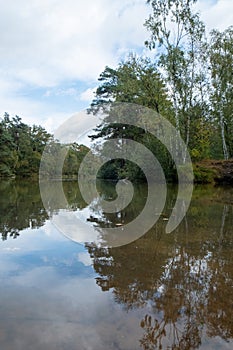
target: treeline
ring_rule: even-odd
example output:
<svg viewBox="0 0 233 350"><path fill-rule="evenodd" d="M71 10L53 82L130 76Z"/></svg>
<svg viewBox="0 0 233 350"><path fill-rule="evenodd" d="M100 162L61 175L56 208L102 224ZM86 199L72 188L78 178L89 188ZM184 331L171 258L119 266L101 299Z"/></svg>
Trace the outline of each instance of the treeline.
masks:
<svg viewBox="0 0 233 350"><path fill-rule="evenodd" d="M6 112L4 116L0 121L0 177L38 177L42 155L46 145L48 145L50 151L55 149L60 154L65 148L66 152L66 157L64 162L62 171L65 176L77 175L79 167L84 155L88 152L88 148L82 145L73 144L65 145L60 144L51 134L46 131L43 127L34 125L30 126L22 122L21 118L19 116L11 117ZM51 156L47 164L47 168L43 167L44 176L52 177L57 175L54 154L52 151Z"/></svg>
<svg viewBox="0 0 233 350"><path fill-rule="evenodd" d="M134 103L148 107L156 111L169 120L176 128L177 132L184 140L194 163L206 159L228 159L233 157L233 26L222 32L214 29L207 35L205 25L201 20L199 14L194 12L193 7L197 0L165 0L147 1L151 8L151 14L144 24L151 35L149 40L145 42L146 47L156 54L154 59L130 55L128 59L119 63L117 68L106 67L99 77L100 84L90 108L92 112L97 113L103 108L105 104L112 101ZM107 125L108 117L106 117L103 124L98 128L97 134L93 135L92 140L102 138L107 139L122 137L145 143L148 138L145 132L121 125ZM119 178L123 176L134 177L142 176L139 170L129 162L123 163L118 160L108 163L102 170L101 175L106 178L110 177ZM156 140L151 140L146 144L165 166L165 173L171 174L172 163L167 153L158 144Z"/></svg>
<svg viewBox="0 0 233 350"><path fill-rule="evenodd" d="M45 129L40 126L30 126L22 122L21 118L17 116L11 118L6 112L0 123L0 177L11 177L16 175L23 176L29 176L33 174L37 174L39 169L41 156L47 142L51 140L52 136Z"/></svg>

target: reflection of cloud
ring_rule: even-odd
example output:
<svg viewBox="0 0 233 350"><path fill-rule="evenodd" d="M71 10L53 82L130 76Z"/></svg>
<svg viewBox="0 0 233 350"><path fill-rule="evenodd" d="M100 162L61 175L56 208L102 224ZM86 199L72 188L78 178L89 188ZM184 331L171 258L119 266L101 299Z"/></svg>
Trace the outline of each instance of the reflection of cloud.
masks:
<svg viewBox="0 0 233 350"><path fill-rule="evenodd" d="M78 217L78 213L70 212L64 210L60 210L58 215L54 215L52 219L52 222L58 229L61 232L67 237L72 240L79 243L94 242L98 242L102 240L99 236L99 232L91 225L89 225L84 222Z"/></svg>
<svg viewBox="0 0 233 350"><path fill-rule="evenodd" d="M78 254L78 260L84 264L86 266L90 266L92 265L92 261L89 254L85 252L82 252Z"/></svg>
<svg viewBox="0 0 233 350"><path fill-rule="evenodd" d="M14 289L9 290L4 287L4 295L1 301L1 320L4 320L4 325L0 320L0 328L7 332L11 329L15 336L1 341L1 348L8 349L31 348L32 342L34 350L49 349L59 349L62 343L70 348L74 348L75 344L79 344L80 349L95 349L95 344L105 347L94 325L97 322L98 314L97 310L102 307L103 303L98 296L98 288L93 289L95 282L90 280L70 280L64 284L60 282L60 279L52 269L39 268L34 270L15 279ZM85 320L89 320L90 311L94 311L94 319L92 323L92 327L86 327ZM94 306L93 302L88 303L87 295L99 302ZM13 319L10 315L14 315ZM11 301L9 304L9 297Z"/></svg>
<svg viewBox="0 0 233 350"><path fill-rule="evenodd" d="M113 302L108 293L102 293L93 278L68 277L60 274L58 269L47 267L40 267L27 272L22 271L10 281L10 287L2 285L0 303L1 313L0 328L3 334L14 334L14 337L0 337L0 344L2 349L29 349L33 346L33 350L81 349L100 350L109 350L113 343L120 344L123 350L132 350L135 339L139 339L138 328L139 319L132 315L127 314ZM130 333L135 335L130 338L126 335Z"/></svg>
<svg viewBox="0 0 233 350"><path fill-rule="evenodd" d="M11 252L19 251L21 249L18 247L14 247L10 248L12 247L6 247L8 248L4 248L3 250Z"/></svg>
<svg viewBox="0 0 233 350"><path fill-rule="evenodd" d="M46 221L42 229L41 229L45 235L51 238L52 239L61 240L59 239L64 240L64 237L60 235L60 232L58 231L57 230L54 226L55 225L52 225L51 221Z"/></svg>
<svg viewBox="0 0 233 350"><path fill-rule="evenodd" d="M12 255L11 252L20 256L28 252L36 252L45 250L49 250L57 246L61 247L64 242L68 242L66 238L57 230L51 222L47 221L44 226L33 230L33 235L31 229L25 229L20 232L20 236L15 240L9 239L0 245L1 258Z"/></svg>

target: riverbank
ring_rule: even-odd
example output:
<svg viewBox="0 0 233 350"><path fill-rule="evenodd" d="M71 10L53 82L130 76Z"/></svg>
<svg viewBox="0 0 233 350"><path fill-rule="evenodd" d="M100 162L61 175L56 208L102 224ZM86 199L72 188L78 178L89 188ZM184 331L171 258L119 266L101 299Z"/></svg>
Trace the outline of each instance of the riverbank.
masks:
<svg viewBox="0 0 233 350"><path fill-rule="evenodd" d="M233 185L233 159L229 159L231 160L204 160L194 164L193 166L195 182L198 183L214 183L218 185Z"/></svg>
<svg viewBox="0 0 233 350"><path fill-rule="evenodd" d="M233 159L227 160L213 160L207 159L209 160L203 160L199 162L193 163L194 182L198 184L204 184L227 185L233 185ZM25 176L10 176L0 176L0 180L4 180L29 179L33 181L39 181L39 173L34 173L32 174L25 174ZM77 180L77 174L73 175L63 175L62 180L65 181L72 181ZM55 178L52 180L61 180L61 178L57 179ZM112 179L115 181L117 179Z"/></svg>

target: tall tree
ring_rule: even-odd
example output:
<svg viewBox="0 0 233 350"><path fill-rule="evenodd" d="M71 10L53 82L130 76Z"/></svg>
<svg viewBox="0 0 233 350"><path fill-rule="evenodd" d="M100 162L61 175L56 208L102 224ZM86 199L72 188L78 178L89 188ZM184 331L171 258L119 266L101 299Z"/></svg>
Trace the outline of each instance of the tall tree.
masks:
<svg viewBox="0 0 233 350"><path fill-rule="evenodd" d="M216 30L212 30L209 48L209 55L210 63L209 68L211 72L211 96L212 114L219 127L221 132L222 146L224 158L227 159L233 156L233 25L223 32Z"/></svg>
<svg viewBox="0 0 233 350"><path fill-rule="evenodd" d="M200 106L206 107L206 83L205 74L203 74L203 66L199 62L204 59L203 50L203 46L205 42L205 27L197 13L193 12L192 6L198 0L147 0L147 3L151 5L152 9L152 13L145 23L146 28L151 32L150 40L146 41L145 45L151 49L155 48L160 49L159 62L165 79L168 85L175 112L175 117L177 132L182 136L185 141L187 146L189 146L191 133L190 130L192 118L195 118L195 106L198 105L200 110ZM204 109L202 114L204 118Z"/></svg>
<svg viewBox="0 0 233 350"><path fill-rule="evenodd" d="M151 108L173 122L173 112L172 105L167 96L167 91L155 64L152 64L149 59L138 58L131 55L127 61L120 63L115 70L107 66L101 74L99 80L101 84L97 89L96 93L96 97L92 102L90 110L95 113L103 109L108 102L121 102L132 103ZM162 158L167 161L167 155L165 151L158 142L156 143L145 130L140 129L131 125L115 124L111 123L111 119L107 115L102 125L97 129L97 133L91 136L92 140L102 138L106 139L115 138L129 139L143 143L151 149L151 151L159 153ZM103 176L123 177L128 176L141 177L142 173L137 169L123 160L113 160L104 170Z"/></svg>
<svg viewBox="0 0 233 350"><path fill-rule="evenodd" d="M149 59L144 59L136 57L132 54L125 62L121 62L116 69L106 67L99 77L100 85L97 89L96 96L91 105L92 111L98 110L104 103L113 101L118 102L124 102L133 103L145 106L155 110L160 113L166 116L171 116L171 105L168 100L165 85L158 70L156 65L152 63Z"/></svg>

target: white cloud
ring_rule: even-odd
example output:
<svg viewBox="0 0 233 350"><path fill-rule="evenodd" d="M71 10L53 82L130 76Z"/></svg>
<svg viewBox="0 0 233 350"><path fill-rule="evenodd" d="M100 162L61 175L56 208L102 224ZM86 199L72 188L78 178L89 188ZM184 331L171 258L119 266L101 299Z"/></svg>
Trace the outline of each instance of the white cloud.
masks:
<svg viewBox="0 0 233 350"><path fill-rule="evenodd" d="M48 104L34 98L29 98L26 93L25 96L20 90L21 84L18 85L13 82L3 81L0 84L0 118L6 112L13 116L17 114L18 115L23 118L23 122L30 124L30 125L35 124L37 125L40 124L44 127L50 132L54 132L55 129L65 120L71 116L76 110L66 112L58 111L56 105Z"/></svg>
<svg viewBox="0 0 233 350"><path fill-rule="evenodd" d="M43 127L48 131L52 133L54 133L61 124L63 124L63 122L69 119L71 114L72 116L74 113L76 111L73 111L73 113L68 113L70 112L64 113L60 112L49 113L44 112L44 116L43 119L41 119ZM34 124L38 124L38 121L34 121ZM31 123L31 119L27 122L30 123Z"/></svg>
<svg viewBox="0 0 233 350"><path fill-rule="evenodd" d="M81 0L36 0L6 1L0 0L1 9L0 16L0 94L1 116L4 111L22 116L25 122L41 124L51 130L68 116L85 107L93 97L93 86L96 86L98 76L104 69L106 65L114 66L126 55L131 51L143 50L144 42L149 36L143 24L150 12L150 6L146 6L146 0L92 0L88 2ZM223 29L232 24L233 0L199 0L198 7L202 12L202 17L209 27L216 27Z"/></svg>
<svg viewBox="0 0 233 350"><path fill-rule="evenodd" d="M88 88L88 89L81 93L80 98L81 101L85 101L90 102L93 100L95 92L96 92L96 88Z"/></svg>
<svg viewBox="0 0 233 350"><path fill-rule="evenodd" d="M122 49L139 44L143 45L146 31L143 27L143 23L148 11L143 0L139 2L128 0L114 0L110 2L106 0L93 0L88 3L80 0L36 1L29 2L25 0L19 2L5 1L1 6L0 36L1 48L1 55L0 64L7 66L9 75L30 84L41 86L53 86L66 79L95 80L106 64L115 64Z"/></svg>
<svg viewBox="0 0 233 350"><path fill-rule="evenodd" d="M2 249L9 252L17 252L21 249L17 247L12 247L11 249L11 247L7 247L7 248Z"/></svg>
<svg viewBox="0 0 233 350"><path fill-rule="evenodd" d="M203 20L206 25L207 30L210 31L210 30L215 28L222 31L233 24L233 1L231 0L201 0L197 3L196 8L200 11L202 20Z"/></svg>
<svg viewBox="0 0 233 350"><path fill-rule="evenodd" d="M76 111L82 109L84 102L89 102L91 97L91 90L99 75L106 65L116 65L122 56L131 49L143 44L146 37L146 31L143 24L149 10L144 1L124 0L114 0L110 2L106 0L93 0L87 3L81 0L33 0L29 2L25 0L17 2L12 0L6 1L0 0L1 7L0 20L0 62L1 70L0 93L1 116L4 111L22 116L25 122L40 123L53 129L58 120L57 115L71 115ZM74 81L81 83L81 88L75 90L72 85ZM70 100L65 103L64 96L73 98L73 106ZM36 89L44 89L38 96Z"/></svg>
<svg viewBox="0 0 233 350"><path fill-rule="evenodd" d="M61 88L55 89L57 88L50 89L45 92L44 97L57 96L71 96L77 98L78 98L79 92L76 88L70 87L68 88Z"/></svg>

